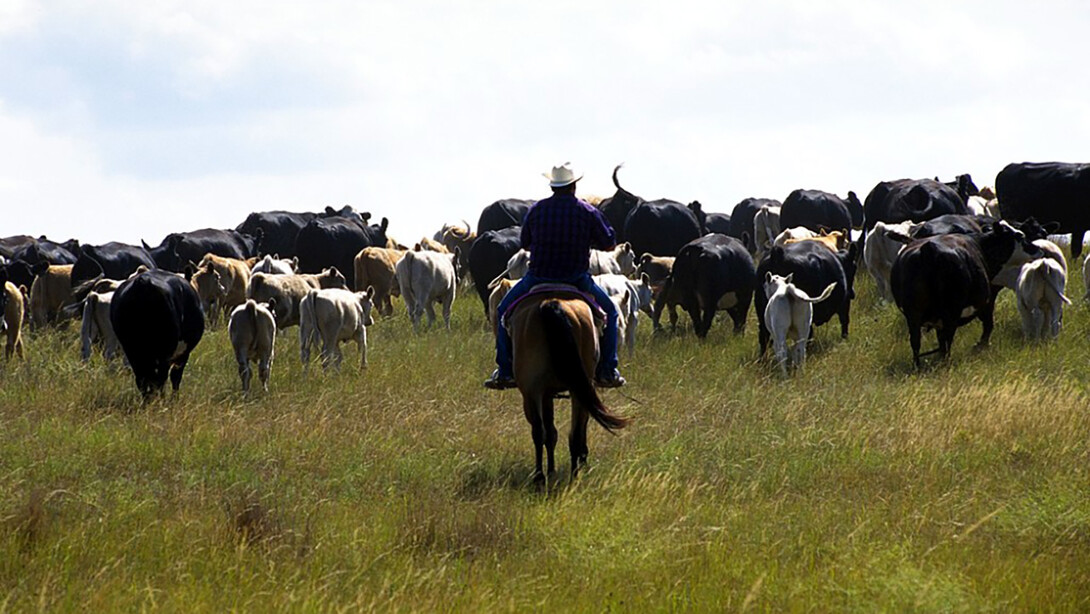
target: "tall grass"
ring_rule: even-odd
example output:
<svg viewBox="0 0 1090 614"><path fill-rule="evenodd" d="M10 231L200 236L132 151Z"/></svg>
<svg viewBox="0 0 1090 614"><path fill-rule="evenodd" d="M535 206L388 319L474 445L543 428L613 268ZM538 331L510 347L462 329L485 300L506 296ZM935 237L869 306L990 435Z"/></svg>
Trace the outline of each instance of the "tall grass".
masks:
<svg viewBox="0 0 1090 614"><path fill-rule="evenodd" d="M756 319L739 338L720 320L706 340L696 340L686 317L684 330L653 336L644 320L635 356L621 358L629 386L604 393L608 405L636 421L617 437L591 426L589 471L568 482L566 440L561 436L558 479L544 492L528 481L533 465L532 444L517 392L495 393L480 387L492 367L491 339L478 298L465 294L456 301L453 328L414 335L403 308L369 330L369 368L360 375L349 356L342 372L301 374L296 328L282 332L269 393L243 397L224 329L210 331L195 351L179 393L143 404L128 373L101 362L79 363L75 326L27 335L28 359L0 368L0 610L445 610L983 611L1087 611L1090 607L1090 421L1087 417L1088 307L1069 307L1059 341L1025 344L1009 291L1002 294L991 349L974 352L979 323L959 330L951 359L914 371L903 320L895 307L876 302L871 281L859 276L850 339L840 340L836 323L818 329L805 372L788 380L756 355ZM1083 295L1073 274L1068 295Z"/></svg>

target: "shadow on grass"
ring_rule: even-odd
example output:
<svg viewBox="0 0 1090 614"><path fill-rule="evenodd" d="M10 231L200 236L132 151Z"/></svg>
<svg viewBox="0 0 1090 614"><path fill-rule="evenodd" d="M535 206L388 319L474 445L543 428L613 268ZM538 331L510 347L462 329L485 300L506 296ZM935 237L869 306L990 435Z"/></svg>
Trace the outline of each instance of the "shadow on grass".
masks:
<svg viewBox="0 0 1090 614"><path fill-rule="evenodd" d="M526 460L516 459L507 459L498 467L475 466L470 469L464 477L455 494L458 499L469 502L480 501L487 498L488 494L497 491L503 491L533 494L545 494L551 497L560 493L564 489L578 482L580 477L573 482L570 478L570 468L567 461L567 455L558 444L557 453L557 471L549 477L546 484L533 481L533 456L529 453ZM589 467L581 470L581 475L591 469Z"/></svg>

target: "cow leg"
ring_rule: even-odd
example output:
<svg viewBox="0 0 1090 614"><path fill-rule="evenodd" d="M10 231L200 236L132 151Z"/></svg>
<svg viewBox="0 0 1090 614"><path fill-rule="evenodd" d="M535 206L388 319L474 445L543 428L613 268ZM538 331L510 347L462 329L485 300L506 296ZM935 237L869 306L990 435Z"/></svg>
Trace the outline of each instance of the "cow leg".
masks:
<svg viewBox="0 0 1090 614"><path fill-rule="evenodd" d="M179 388L180 384L189 355L189 352L185 352L169 366L169 375L172 389L175 393Z"/></svg>
<svg viewBox="0 0 1090 614"><path fill-rule="evenodd" d="M266 356L260 359L258 363L258 371L260 380L264 391L268 393L268 387L271 371L271 357Z"/></svg>
<svg viewBox="0 0 1090 614"><path fill-rule="evenodd" d="M1034 339L1038 331L1038 327L1034 315L1034 308L1019 301L1018 306L1022 321L1022 327L1024 336L1028 339Z"/></svg>
<svg viewBox="0 0 1090 614"><path fill-rule="evenodd" d="M668 308L670 323L672 331L676 331L678 318L677 305L675 304L670 304Z"/></svg>
<svg viewBox="0 0 1090 614"><path fill-rule="evenodd" d="M702 320L700 308L694 301L685 307L685 308L691 319L696 336L702 338L706 335L707 331L702 329Z"/></svg>
<svg viewBox="0 0 1090 614"><path fill-rule="evenodd" d="M238 370L242 386L243 393L245 394L249 392L250 383L252 375L249 359L245 351L238 351L236 354L236 361L238 366Z"/></svg>
<svg viewBox="0 0 1090 614"><path fill-rule="evenodd" d="M701 323L701 327L703 331L703 336L706 336L710 331L716 311L715 305L717 301L709 301L705 301L705 307Z"/></svg>
<svg viewBox="0 0 1090 614"><path fill-rule="evenodd" d="M759 348L759 357L763 357L766 353L771 335L767 326L764 322L763 314L758 314L759 326L758 334Z"/></svg>
<svg viewBox="0 0 1090 614"><path fill-rule="evenodd" d="M727 311L733 322L733 334L740 335L744 333L746 322L746 317L749 310L749 304L741 301L738 306L728 309Z"/></svg>
<svg viewBox="0 0 1090 614"><path fill-rule="evenodd" d="M359 367L361 371L367 367L367 353L366 332L362 325L356 336L356 341L360 355L360 363Z"/></svg>
<svg viewBox="0 0 1090 614"><path fill-rule="evenodd" d="M1080 255L1083 247L1084 237L1086 230L1087 229L1079 228L1072 231L1071 246L1071 250L1073 258L1078 258Z"/></svg>
<svg viewBox="0 0 1090 614"><path fill-rule="evenodd" d="M424 309L427 315L428 320L427 325L427 329L430 330L433 328L436 318L433 302L429 300L425 302Z"/></svg>
<svg viewBox="0 0 1090 614"><path fill-rule="evenodd" d="M983 326L982 335L977 345L978 349L989 346L990 337L994 328L994 314L995 302L994 297L980 311L978 316L981 321ZM953 337L953 331L950 332L951 341Z"/></svg>
<svg viewBox="0 0 1090 614"><path fill-rule="evenodd" d="M910 340L910 345L913 355L914 366L918 369L920 368L920 355L922 334L920 325L910 322L908 324Z"/></svg>
<svg viewBox="0 0 1090 614"><path fill-rule="evenodd" d="M451 328L450 322L453 299L453 293L450 293L444 300L442 308L442 313L446 329L449 331Z"/></svg>

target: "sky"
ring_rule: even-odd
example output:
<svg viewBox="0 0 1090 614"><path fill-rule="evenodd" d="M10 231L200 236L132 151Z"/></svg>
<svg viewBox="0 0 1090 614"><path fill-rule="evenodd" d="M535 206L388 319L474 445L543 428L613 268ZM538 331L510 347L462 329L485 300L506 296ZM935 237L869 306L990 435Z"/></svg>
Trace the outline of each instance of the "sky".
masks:
<svg viewBox="0 0 1090 614"><path fill-rule="evenodd" d="M990 185L1005 163L1020 161L1090 162L1089 2L781 0L538 2L366 0L326 1L0 0L0 236L22 234L94 242L158 243L168 232L237 226L253 210L313 211L346 204L390 220L388 234L407 244L461 218L475 224L482 207L500 198L541 198L550 193L542 173L567 160L584 173L580 195L610 196L615 164L623 187L643 197L701 201L706 211L728 212L746 196L783 199L795 187L865 195L880 180L972 174L978 185Z"/></svg>

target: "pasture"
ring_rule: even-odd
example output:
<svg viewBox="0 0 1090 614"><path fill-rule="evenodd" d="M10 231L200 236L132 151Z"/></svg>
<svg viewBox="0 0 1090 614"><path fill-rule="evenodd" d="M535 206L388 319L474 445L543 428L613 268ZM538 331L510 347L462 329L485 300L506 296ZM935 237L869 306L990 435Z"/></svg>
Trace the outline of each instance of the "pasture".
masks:
<svg viewBox="0 0 1090 614"><path fill-rule="evenodd" d="M635 356L620 355L628 387L602 393L608 405L635 423L615 437L591 423L589 469L568 483L567 401L558 402L558 474L546 492L529 483L534 454L518 391L488 392L480 384L493 368L491 339L478 298L463 290L454 306L452 329L413 334L403 303L368 330L369 368L361 377L350 343L342 372L301 374L297 327L280 334L269 393L243 398L225 326L209 331L192 355L179 395L142 403L130 374L106 367L98 354L89 365L80 364L77 326L26 334L27 361L0 366L0 611L161 609L174 611L365 610L398 611L1087 611L1090 607L1090 318L1074 262L1063 332L1055 343L1026 344L1010 290L1000 296L991 349L974 353L980 323L959 329L951 359L914 371L903 318L895 306L878 303L873 280L860 271L849 339L841 342L836 320L819 328L803 374L784 380L772 363L756 361L757 325L752 310L744 337L735 337L720 313L706 340L696 340L686 315L681 333L654 335L642 320Z"/></svg>

